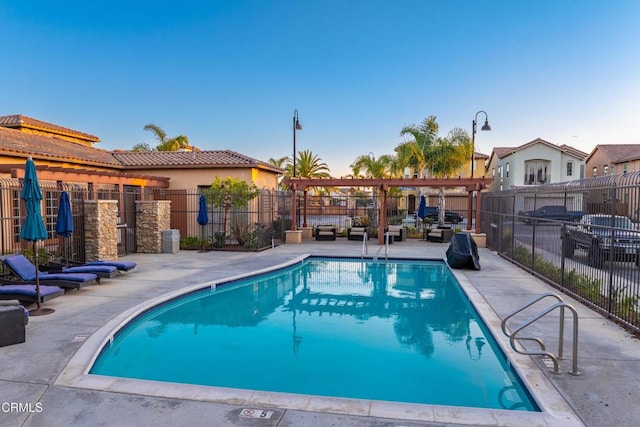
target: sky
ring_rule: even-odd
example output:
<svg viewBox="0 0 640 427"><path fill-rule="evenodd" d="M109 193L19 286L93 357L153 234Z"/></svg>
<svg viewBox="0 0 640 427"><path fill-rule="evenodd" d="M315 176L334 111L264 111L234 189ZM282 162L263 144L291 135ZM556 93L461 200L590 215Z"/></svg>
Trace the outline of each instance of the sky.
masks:
<svg viewBox="0 0 640 427"><path fill-rule="evenodd" d="M406 139L399 130L436 115L442 137L455 127L470 131L475 116L482 126L485 110L493 131L476 133L476 150L489 155L494 147L516 147L539 137L558 145L567 144L588 153L598 144L640 143L640 2L636 0L482 0L266 0L152 1L0 0L0 115L20 114L97 136L102 140L95 146L104 149L131 149L136 143L156 144L151 133L142 129L152 122L171 136L186 135L191 144L203 150L233 150L263 161L293 154L293 114L296 109L303 129L296 132L297 150L310 150L328 165L334 177L350 174L349 165L360 155L394 154L394 148Z"/></svg>

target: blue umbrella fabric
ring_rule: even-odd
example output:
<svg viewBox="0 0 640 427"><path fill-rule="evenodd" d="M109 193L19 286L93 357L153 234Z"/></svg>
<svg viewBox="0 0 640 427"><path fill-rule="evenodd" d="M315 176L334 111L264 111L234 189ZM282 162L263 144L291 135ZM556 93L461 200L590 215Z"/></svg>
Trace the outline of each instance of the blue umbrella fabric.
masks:
<svg viewBox="0 0 640 427"><path fill-rule="evenodd" d="M56 226L56 233L63 238L63 243L65 262L69 263L69 249L67 243L67 239L74 231L73 217L71 207L70 199L67 192L63 191L60 195L58 208L58 212Z"/></svg>
<svg viewBox="0 0 640 427"><path fill-rule="evenodd" d="M25 173L21 197L25 202L27 214L20 232L20 237L25 240L33 242L33 249L36 271L36 289L37 309L30 311L30 315L38 315L49 314L55 310L49 309L42 309L41 304L40 285L39 280L38 253L36 242L47 238L47 232L40 210L42 195L38 181L36 169L33 159L30 156L25 165Z"/></svg>
<svg viewBox="0 0 640 427"><path fill-rule="evenodd" d="M25 174L21 197L25 202L27 214L20 232L20 237L28 241L36 242L47 238L47 231L40 211L40 207L42 196L38 181L35 164L30 157L25 164Z"/></svg>
<svg viewBox="0 0 640 427"><path fill-rule="evenodd" d="M425 196L421 196L421 198L417 214L417 216L423 219L427 217L426 203L426 199Z"/></svg>
<svg viewBox="0 0 640 427"><path fill-rule="evenodd" d="M205 252L204 245L205 247L205 239L204 237L205 233L204 226L209 223L208 216L207 204L205 195L200 195L199 202L199 209L198 214L197 221L201 226L201 242L202 246L201 248L201 252Z"/></svg>
<svg viewBox="0 0 640 427"><path fill-rule="evenodd" d="M204 225L208 224L208 215L206 199L204 195L200 195L199 204L199 209L198 214L197 221L200 225Z"/></svg>
<svg viewBox="0 0 640 427"><path fill-rule="evenodd" d="M64 190L60 195L56 227L56 232L59 236L64 237L70 237L74 230L73 218L71 208L70 199L68 193Z"/></svg>

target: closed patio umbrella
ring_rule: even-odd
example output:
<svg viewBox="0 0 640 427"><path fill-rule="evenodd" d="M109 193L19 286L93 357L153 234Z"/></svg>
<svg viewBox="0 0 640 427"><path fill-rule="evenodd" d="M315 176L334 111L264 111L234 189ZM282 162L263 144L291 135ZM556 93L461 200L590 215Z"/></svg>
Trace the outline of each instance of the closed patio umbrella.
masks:
<svg viewBox="0 0 640 427"><path fill-rule="evenodd" d="M424 220L427 216L426 201L426 199L424 195L422 195L420 201L419 207L417 212L417 216L421 219L422 223L423 227L424 225ZM424 228L422 229L423 233L425 232Z"/></svg>
<svg viewBox="0 0 640 427"><path fill-rule="evenodd" d="M55 311L53 309L41 307L41 301L38 260L39 258L36 242L47 238L47 231L42 217L40 211L40 205L42 198L42 194L39 185L34 160L29 156L25 166L25 173L21 197L25 202L27 214L20 232L20 237L25 240L32 242L34 257L34 262L36 269L36 290L37 308L28 312L33 316L49 314Z"/></svg>
<svg viewBox="0 0 640 427"><path fill-rule="evenodd" d="M69 195L65 190L60 194L56 227L56 233L63 238L63 246L65 249L65 262L68 266L69 256L67 242L67 238L69 238L74 231L73 219Z"/></svg>
<svg viewBox="0 0 640 427"><path fill-rule="evenodd" d="M426 199L424 195L421 198L417 214L417 216L424 220L424 217L425 219L427 215L426 204Z"/></svg>
<svg viewBox="0 0 640 427"><path fill-rule="evenodd" d="M197 221L201 226L201 233L202 247L201 251L204 251L204 226L208 224L209 220L208 219L208 212L206 199L205 195L200 195L199 202L199 208L198 212Z"/></svg>

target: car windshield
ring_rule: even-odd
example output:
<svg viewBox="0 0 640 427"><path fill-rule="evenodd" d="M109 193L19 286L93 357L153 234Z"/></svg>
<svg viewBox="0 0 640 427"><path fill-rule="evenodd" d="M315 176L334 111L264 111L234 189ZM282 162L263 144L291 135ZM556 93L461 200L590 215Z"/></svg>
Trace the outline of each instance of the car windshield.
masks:
<svg viewBox="0 0 640 427"><path fill-rule="evenodd" d="M632 229L634 228L629 218L623 217L615 217L615 223L614 227L617 228ZM604 226L611 226L611 217L595 217L591 219L593 225Z"/></svg>

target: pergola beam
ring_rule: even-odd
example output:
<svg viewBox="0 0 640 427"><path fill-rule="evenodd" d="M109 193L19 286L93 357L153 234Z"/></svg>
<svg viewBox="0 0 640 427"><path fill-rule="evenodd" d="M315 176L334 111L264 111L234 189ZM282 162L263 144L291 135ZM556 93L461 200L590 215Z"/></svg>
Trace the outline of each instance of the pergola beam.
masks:
<svg viewBox="0 0 640 427"><path fill-rule="evenodd" d="M493 182L493 178L484 177L478 178L388 178L383 179L377 178L317 178L289 177L285 178L284 183L292 192L293 212L292 231L297 229L296 205L297 201L296 192L300 190L307 192L310 187L375 187L381 190L379 195L381 199L379 204L381 211L378 236L378 240L380 244L384 243L384 229L386 225L386 192L389 187L434 187L457 188L464 187L468 194L468 203L467 207L469 220L466 228L471 231L472 215L473 193L478 191L475 216L476 223L475 234L481 233L480 225L481 191ZM304 209L306 213L306 196Z"/></svg>

